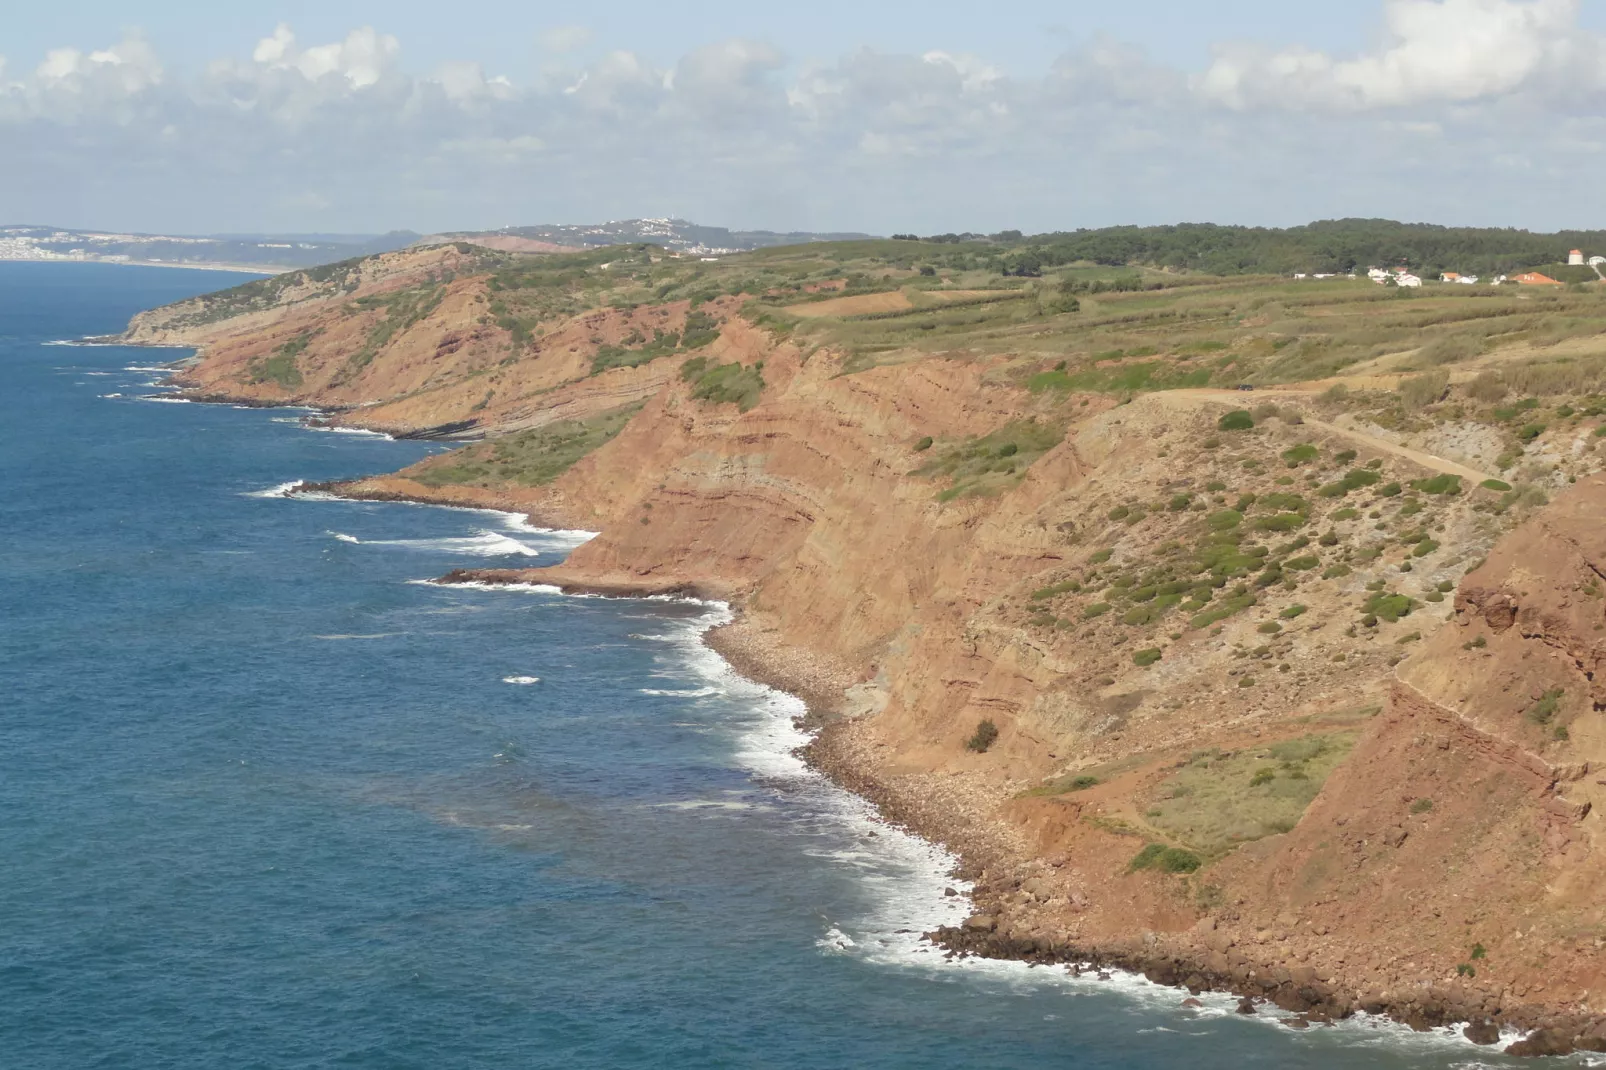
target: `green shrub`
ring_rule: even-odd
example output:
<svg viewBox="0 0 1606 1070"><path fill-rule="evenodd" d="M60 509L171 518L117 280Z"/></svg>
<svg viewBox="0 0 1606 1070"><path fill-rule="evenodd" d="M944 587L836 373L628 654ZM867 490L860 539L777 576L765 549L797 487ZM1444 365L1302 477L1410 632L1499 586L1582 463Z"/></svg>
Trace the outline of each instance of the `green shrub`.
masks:
<svg viewBox="0 0 1606 1070"><path fill-rule="evenodd" d="M1234 410L1223 415L1218 421L1218 429L1222 431L1238 431L1252 429L1255 425L1254 418L1248 410Z"/></svg>
<svg viewBox="0 0 1606 1070"><path fill-rule="evenodd" d="M1168 512L1180 512L1185 510L1192 504L1192 494L1180 493L1173 496L1168 503L1167 508Z"/></svg>
<svg viewBox="0 0 1606 1070"><path fill-rule="evenodd" d="M1096 552L1089 557L1089 563L1094 564L1101 564L1108 561L1113 555L1113 548L1106 548Z"/></svg>
<svg viewBox="0 0 1606 1070"><path fill-rule="evenodd" d="M1341 497L1353 491L1381 482L1381 476L1375 471L1369 468L1356 468L1350 470L1341 480L1325 485L1318 490L1319 494L1325 497Z"/></svg>
<svg viewBox="0 0 1606 1070"><path fill-rule="evenodd" d="M1275 621L1269 621L1263 623L1258 626L1257 631L1261 633L1270 635L1280 633L1283 629L1282 625Z"/></svg>
<svg viewBox="0 0 1606 1070"><path fill-rule="evenodd" d="M1132 860L1128 867L1129 873L1145 870L1156 870L1171 874L1195 873L1203 864L1199 856L1188 850L1152 843L1143 848Z"/></svg>
<svg viewBox="0 0 1606 1070"><path fill-rule="evenodd" d="M1368 616L1374 616L1390 623L1394 623L1411 613L1416 604L1414 599L1402 594L1380 591L1373 594L1363 606L1362 612Z"/></svg>
<svg viewBox="0 0 1606 1070"><path fill-rule="evenodd" d="M1351 575L1353 570L1350 566L1342 563L1336 563L1325 570L1322 574L1322 579L1329 580L1342 578Z"/></svg>
<svg viewBox="0 0 1606 1070"><path fill-rule="evenodd" d="M1531 423L1522 427L1516 434L1518 439L1523 442L1531 442L1546 430L1546 425L1542 423Z"/></svg>
<svg viewBox="0 0 1606 1070"><path fill-rule="evenodd" d="M1359 510L1352 507L1346 507L1338 510L1331 514L1330 519L1336 522L1340 522L1355 519L1360 516Z"/></svg>
<svg viewBox="0 0 1606 1070"><path fill-rule="evenodd" d="M1157 648L1149 648L1135 652L1131 660L1139 667L1148 667L1161 660L1162 652Z"/></svg>
<svg viewBox="0 0 1606 1070"><path fill-rule="evenodd" d="M1295 604L1289 606L1282 611L1280 615L1283 619L1293 619L1302 615L1307 612L1307 607L1302 604Z"/></svg>
<svg viewBox="0 0 1606 1070"><path fill-rule="evenodd" d="M1119 521L1125 519L1130 515L1131 511L1129 507L1122 505L1114 508L1107 514L1107 518L1111 521Z"/></svg>
<svg viewBox="0 0 1606 1070"><path fill-rule="evenodd" d="M1351 462L1358 456L1357 451L1350 449L1346 449L1336 454L1334 458L1335 463L1342 465Z"/></svg>
<svg viewBox="0 0 1606 1070"><path fill-rule="evenodd" d="M1289 512L1256 518L1252 525L1255 530L1271 532L1286 532L1295 530L1306 523L1307 517L1300 513Z"/></svg>
<svg viewBox="0 0 1606 1070"><path fill-rule="evenodd" d="M914 449L917 452L923 452L931 448L934 443L934 439L930 436L924 436L915 444Z"/></svg>
<svg viewBox="0 0 1606 1070"><path fill-rule="evenodd" d="M1498 479L1491 478L1482 482L1480 486L1485 489L1500 492L1506 492L1512 489L1511 484Z"/></svg>
<svg viewBox="0 0 1606 1070"><path fill-rule="evenodd" d="M1268 766L1259 768L1252 776L1249 783L1251 787L1258 787L1270 783L1276 779L1276 772L1274 768Z"/></svg>
<svg viewBox="0 0 1606 1070"><path fill-rule="evenodd" d="M681 369L681 376L692 385L691 397L717 404L735 404L744 413L757 404L763 388L762 363L749 366L738 363L710 366L705 358L697 357L685 362Z"/></svg>
<svg viewBox="0 0 1606 1070"><path fill-rule="evenodd" d="M1317 568L1321 561L1314 555L1307 555L1288 560L1283 563L1283 568L1292 571L1306 571Z"/></svg>
<svg viewBox="0 0 1606 1070"><path fill-rule="evenodd" d="M991 719L984 719L978 725L974 733L966 742L967 749L979 753L985 753L996 740L999 734L997 727Z"/></svg>
<svg viewBox="0 0 1606 1070"><path fill-rule="evenodd" d="M1071 780L1066 789L1068 791L1077 791L1086 790L1096 786L1102 782L1095 776L1084 774L1075 777Z"/></svg>
<svg viewBox="0 0 1606 1070"><path fill-rule="evenodd" d="M1304 513L1308 512L1310 507L1308 502L1302 497L1290 492L1279 491L1269 493L1258 498L1256 503L1263 509L1269 511L1295 512Z"/></svg>
<svg viewBox="0 0 1606 1070"><path fill-rule="evenodd" d="M1548 724L1559 709L1560 700L1564 697L1565 691L1559 688L1545 691L1538 701L1528 710L1527 715L1529 719L1541 725Z"/></svg>
<svg viewBox="0 0 1606 1070"><path fill-rule="evenodd" d="M1084 619L1092 619L1103 615L1111 609L1110 603L1096 603L1086 607L1083 612Z"/></svg>
<svg viewBox="0 0 1606 1070"><path fill-rule="evenodd" d="M1319 454L1317 447L1312 444L1307 443L1290 448L1280 455L1289 467L1297 467L1316 459Z"/></svg>
<svg viewBox="0 0 1606 1070"><path fill-rule="evenodd" d="M1207 519L1207 526L1212 530L1218 532L1228 531L1239 526L1243 519L1243 514L1237 510L1225 509L1211 514Z"/></svg>
<svg viewBox="0 0 1606 1070"><path fill-rule="evenodd" d="M1440 544L1436 541L1430 538L1424 538L1412 549L1412 556L1418 558L1424 557L1434 552L1439 548Z"/></svg>
<svg viewBox="0 0 1606 1070"><path fill-rule="evenodd" d="M1400 495L1403 490L1402 485L1396 481L1377 488L1376 494L1381 497L1388 498L1394 497Z"/></svg>
<svg viewBox="0 0 1606 1070"><path fill-rule="evenodd" d="M1427 479L1412 481L1412 488L1425 494L1438 495L1455 495L1461 492L1461 480L1459 476L1451 474L1441 474Z"/></svg>

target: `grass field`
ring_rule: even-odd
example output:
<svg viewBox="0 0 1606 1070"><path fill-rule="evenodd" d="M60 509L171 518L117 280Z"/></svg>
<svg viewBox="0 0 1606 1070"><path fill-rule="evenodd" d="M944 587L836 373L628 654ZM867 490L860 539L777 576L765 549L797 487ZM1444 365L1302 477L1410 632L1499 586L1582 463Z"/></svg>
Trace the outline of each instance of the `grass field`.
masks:
<svg viewBox="0 0 1606 1070"><path fill-rule="evenodd" d="M632 406L608 412L586 420L561 421L466 448L441 458L441 463L425 463L408 474L428 486L469 485L490 488L504 485L540 486L551 482L588 454L616 436L641 406Z"/></svg>

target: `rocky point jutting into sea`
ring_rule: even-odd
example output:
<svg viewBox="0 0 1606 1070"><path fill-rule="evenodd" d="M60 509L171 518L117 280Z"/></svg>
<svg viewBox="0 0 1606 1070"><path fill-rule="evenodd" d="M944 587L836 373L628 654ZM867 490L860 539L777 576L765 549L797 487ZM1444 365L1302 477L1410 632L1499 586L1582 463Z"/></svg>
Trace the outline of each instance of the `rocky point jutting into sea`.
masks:
<svg viewBox="0 0 1606 1070"><path fill-rule="evenodd" d="M1144 272L1148 286L1096 290L1014 280L960 262L925 274L907 243L819 245L688 264L649 246L528 259L456 242L278 278L136 316L126 340L201 348L177 380L194 397L317 406L334 425L471 440L402 471L329 486L341 496L515 509L543 525L601 532L555 568L455 572L446 581L542 583L603 594L688 593L730 601L738 617L709 639L739 669L805 698L817 729L811 760L896 820L958 852L975 884L973 917L932 937L955 953L1126 968L1171 985L1241 993L1244 1013L1285 1012L1299 1025L1376 1012L1422 1028L1456 1021L1480 1044L1519 1030L1518 1055L1606 1049L1602 814L1606 695L1594 679L1606 642L1606 476L1599 474L1600 374L1562 373L1588 354L1514 333L1448 365L1425 357L1470 299L1451 288L1402 301L1360 280L1310 294L1276 280ZM1483 296L1478 321L1531 315L1515 296ZM1554 294L1558 314L1598 315L1599 294ZM1362 326L1384 339L1334 360Z"/></svg>

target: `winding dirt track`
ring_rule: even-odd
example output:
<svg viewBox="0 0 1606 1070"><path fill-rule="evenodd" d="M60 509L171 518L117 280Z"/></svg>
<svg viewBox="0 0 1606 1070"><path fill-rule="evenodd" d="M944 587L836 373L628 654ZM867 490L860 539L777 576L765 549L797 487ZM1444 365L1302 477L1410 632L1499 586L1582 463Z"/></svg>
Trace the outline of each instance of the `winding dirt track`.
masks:
<svg viewBox="0 0 1606 1070"><path fill-rule="evenodd" d="M1304 417L1304 424L1413 462L1423 467L1446 474L1457 475L1476 484L1496 477L1442 457L1400 445L1371 434L1310 417ZM1247 393L1233 390L1189 389L1156 392L1153 396L1172 402L1196 401L1240 407L1249 398L1310 396L1311 391L1293 387L1286 389L1266 389Z"/></svg>

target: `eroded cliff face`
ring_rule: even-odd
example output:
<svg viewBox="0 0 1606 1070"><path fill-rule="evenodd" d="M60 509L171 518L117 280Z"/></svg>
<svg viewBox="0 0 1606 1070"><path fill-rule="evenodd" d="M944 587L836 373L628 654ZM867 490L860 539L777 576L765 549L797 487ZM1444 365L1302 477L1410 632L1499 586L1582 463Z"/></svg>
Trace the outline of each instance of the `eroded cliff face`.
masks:
<svg viewBox="0 0 1606 1070"><path fill-rule="evenodd" d="M1587 477L1519 530L1498 494L1468 485L1477 472L1317 418L1315 395L1286 397L1236 431L1220 419L1241 399L1210 390L1120 396L1026 390L1017 357L895 352L873 367L828 347L801 347L745 320L734 297L702 303L718 334L696 351L592 373L601 348L686 327L689 303L598 309L552 322L521 340L486 317L486 280L453 248L404 254L323 291L294 291L277 309L183 328L135 324L138 337L206 347L184 380L196 392L341 406L339 419L392 430L452 426L501 437L632 408L621 430L548 482L441 481L457 454L340 487L345 493L520 508L544 523L601 532L557 568L475 575L624 593L687 591L732 600L743 615L717 642L740 666L805 694L825 727L815 758L923 832L962 849L977 881L979 948L1021 954L1109 952L1169 978L1257 991L1296 1009L1382 1008L1423 1022L1474 1016L1532 1024L1542 1006L1604 1011L1597 772L1606 746L1596 674L1606 622L1606 478ZM698 391L692 360L740 368L763 387L740 405ZM294 388L266 363L297 340ZM983 721L998 733L990 746L971 746ZM397 331L372 345L399 307Z"/></svg>

